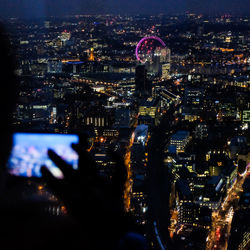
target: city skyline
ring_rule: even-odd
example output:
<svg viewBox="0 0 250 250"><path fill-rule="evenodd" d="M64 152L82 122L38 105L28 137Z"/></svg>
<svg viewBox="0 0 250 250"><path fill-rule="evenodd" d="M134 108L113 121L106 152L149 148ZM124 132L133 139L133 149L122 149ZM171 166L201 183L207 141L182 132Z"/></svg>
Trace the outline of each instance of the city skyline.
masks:
<svg viewBox="0 0 250 250"><path fill-rule="evenodd" d="M188 11L203 14L213 15L229 13L238 14L250 14L250 3L246 0L223 0L218 2L217 0L208 1L186 0L171 0L164 2L160 0L153 1L149 0L139 0L135 2L131 0L123 1L107 0L109 1L97 0L90 1L84 0L85 1L77 0L73 1L63 0L59 1L59 0L52 1L46 0L40 0L36 1L30 0L25 0L21 2L16 0L6 1L8 0L3 0L0 4L0 15L2 18L17 17L29 19L32 18L48 18L52 16L60 16L86 14L119 14L123 15L130 14L182 14Z"/></svg>
<svg viewBox="0 0 250 250"><path fill-rule="evenodd" d="M14 186L16 194L23 193L29 198L34 185L36 196L49 201L40 207L51 216L63 219L70 215L82 228L93 228L93 238L100 237L107 243L104 248L102 241L96 241L91 249L118 249L108 247L113 239L122 242L117 232L130 233L133 227L146 246L142 249L162 250L169 249L230 250L245 250L250 244L250 208L249 204L250 186L250 57L249 26L250 16L225 14L204 15L187 12L183 15L135 14L125 15L77 15L48 18L49 9L40 2L33 8L31 4L24 10L41 19L6 19L3 23L9 35L11 45L16 51L16 67L15 72L18 82L18 95L12 115L12 127L14 131L26 132L22 143L12 148L17 150L7 167L10 177L33 176L43 175L44 179L23 178L23 184L30 185L24 190ZM66 140L60 141L60 152L48 144L58 155L48 149L48 157L57 164L55 168L46 160L44 168L39 167L47 157L45 144L36 136L34 141L28 139L27 133L39 133L64 135L79 134L79 144L71 146L79 153L78 169L75 165L76 156L65 150ZM65 185L59 186L58 203L52 204L57 198L57 193L53 194L55 185L50 186L54 171L59 168L63 171ZM57 15L74 12L74 5L66 7L66 2L62 1L60 6L55 1L50 3L50 8L58 6ZM123 219L115 217L117 207L121 216L131 216L131 221L126 219L125 224L120 223ZM152 2L143 9L156 9L157 3ZM90 3L94 8L98 6L102 12L107 6ZM34 231L37 225L35 219L28 229ZM111 232L106 227L115 219ZM93 189L102 191L95 197ZM128 1L127 8L135 5ZM92 6L84 5L89 12ZM102 190L110 191L107 196ZM173 7L184 2L180 0ZM108 10L120 7L115 5ZM67 164L68 155L70 160L71 164ZM30 235L22 230L21 234ZM69 237L70 242L76 239ZM86 161L81 158L86 155ZM51 142L56 143L55 137Z"/></svg>

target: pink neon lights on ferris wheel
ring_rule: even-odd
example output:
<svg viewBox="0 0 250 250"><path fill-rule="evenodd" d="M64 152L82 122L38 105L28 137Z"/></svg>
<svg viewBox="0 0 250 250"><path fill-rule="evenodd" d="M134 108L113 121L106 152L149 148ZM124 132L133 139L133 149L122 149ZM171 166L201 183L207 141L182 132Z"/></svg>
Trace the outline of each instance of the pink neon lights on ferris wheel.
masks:
<svg viewBox="0 0 250 250"><path fill-rule="evenodd" d="M142 62L141 58L139 56L139 49L141 45L144 41L149 40L151 39L156 40L160 42L162 46L166 47L166 45L159 37L153 36L147 36L149 37L145 37L140 40L136 47L136 56L137 60Z"/></svg>

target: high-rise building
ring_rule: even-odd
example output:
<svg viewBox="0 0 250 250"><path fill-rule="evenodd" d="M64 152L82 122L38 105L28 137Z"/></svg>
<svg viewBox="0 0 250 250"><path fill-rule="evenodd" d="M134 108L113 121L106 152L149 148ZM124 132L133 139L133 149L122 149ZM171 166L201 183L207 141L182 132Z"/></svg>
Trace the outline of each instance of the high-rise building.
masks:
<svg viewBox="0 0 250 250"><path fill-rule="evenodd" d="M246 178L245 181L243 185L243 192L240 199L239 203L234 215L232 223L229 242L228 247L229 250L237 249L242 250L249 249L250 247L250 219L249 215L250 209L249 203L250 189L250 178Z"/></svg>
<svg viewBox="0 0 250 250"><path fill-rule="evenodd" d="M171 53L170 49L166 48L162 48L164 49L161 49L160 58L160 62L163 63L170 63L171 61Z"/></svg>
<svg viewBox="0 0 250 250"><path fill-rule="evenodd" d="M162 79L165 80L171 79L170 78L170 63L163 63L161 66L162 75Z"/></svg>
<svg viewBox="0 0 250 250"><path fill-rule="evenodd" d="M142 224L142 225L146 223L146 214L148 207L146 200L147 200L146 188L145 182L147 166L147 153L145 145L148 137L148 126L144 125L138 125L134 133L134 141L131 152L131 167L133 175L133 182L132 189L131 204L133 213L136 219L137 223Z"/></svg>
<svg viewBox="0 0 250 250"><path fill-rule="evenodd" d="M139 65L136 67L135 78L136 90L137 94L141 97L142 96L151 96L152 92L152 87L150 82L147 78L147 70L145 65Z"/></svg>
<svg viewBox="0 0 250 250"><path fill-rule="evenodd" d="M151 98L149 98L139 106L139 113L140 115L138 120L139 124L156 125L160 124L159 123L159 104L160 104L158 100L150 97Z"/></svg>
<svg viewBox="0 0 250 250"><path fill-rule="evenodd" d="M161 50L160 58L161 68L161 76L163 80L167 80L170 79L170 75L171 61L171 53L170 49L166 48L165 48Z"/></svg>
<svg viewBox="0 0 250 250"><path fill-rule="evenodd" d="M161 67L160 62L160 56L157 55L153 57L152 62L149 66L148 69L150 73L158 74L160 70L160 65Z"/></svg>
<svg viewBox="0 0 250 250"><path fill-rule="evenodd" d="M65 42L69 40L70 40L71 36L71 33L65 30L64 30L59 37L60 37L61 41Z"/></svg>

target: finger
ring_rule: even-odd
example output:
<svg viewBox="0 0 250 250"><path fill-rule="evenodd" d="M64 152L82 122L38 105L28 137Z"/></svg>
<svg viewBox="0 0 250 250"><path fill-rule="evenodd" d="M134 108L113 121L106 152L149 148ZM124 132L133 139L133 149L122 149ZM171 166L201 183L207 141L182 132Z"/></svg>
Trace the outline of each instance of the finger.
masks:
<svg viewBox="0 0 250 250"><path fill-rule="evenodd" d="M92 177L90 178L96 179L98 175L97 167L95 162L94 160L87 151L78 144L72 144L72 148L78 153L79 157L79 165L78 163L79 172L83 174L87 177Z"/></svg>
<svg viewBox="0 0 250 250"><path fill-rule="evenodd" d="M62 172L64 176L64 178L70 178L72 175L74 170L73 169L71 165L66 162L59 156L53 151L52 150L48 150L48 154L50 158Z"/></svg>
<svg viewBox="0 0 250 250"><path fill-rule="evenodd" d="M58 184L59 184L58 179L56 179L48 169L46 166L42 166L41 168L42 178L48 185L50 189L51 188L52 191L58 192L59 189Z"/></svg>

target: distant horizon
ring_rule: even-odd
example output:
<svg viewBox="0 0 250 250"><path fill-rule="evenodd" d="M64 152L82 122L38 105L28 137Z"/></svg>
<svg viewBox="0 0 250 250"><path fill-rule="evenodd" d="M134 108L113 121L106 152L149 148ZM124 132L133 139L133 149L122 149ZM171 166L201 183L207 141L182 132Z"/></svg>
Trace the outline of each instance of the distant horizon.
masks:
<svg viewBox="0 0 250 250"><path fill-rule="evenodd" d="M126 2L119 0L108 0L104 2L103 0L92 0L91 2L86 0L76 0L72 1L66 0L35 0L23 0L21 3L17 0L1 0L0 7L0 18L16 18L27 19L55 17L62 17L80 15L109 15L107 14L116 15L157 15L161 14L170 15L175 15L187 12L213 16L229 13L235 15L250 15L250 2L247 0L222 0L218 2L217 0L206 1L198 0L170 0L166 1L158 0L138 0L135 2L128 0Z"/></svg>
<svg viewBox="0 0 250 250"><path fill-rule="evenodd" d="M81 17L86 17L91 16L89 17L106 16L112 16L116 17L119 16L124 17L129 16L133 17L140 16L147 16L158 17L162 15L168 17L181 16L179 17L184 16L188 14L193 14L198 16L200 15L204 17L212 18L215 17L219 17L223 15L228 15L232 17L250 17L250 13L235 13L223 12L215 14L207 14L195 12L185 11L187 12L179 13L174 13L170 14L166 13L144 14L129 14L109 13L99 13L93 14L95 13L89 14L84 13L82 14L75 14L55 15L47 16L25 17L19 16L1 17L0 15L0 21L3 20L9 20L13 19L24 20L42 20L44 21L52 19L74 18Z"/></svg>

